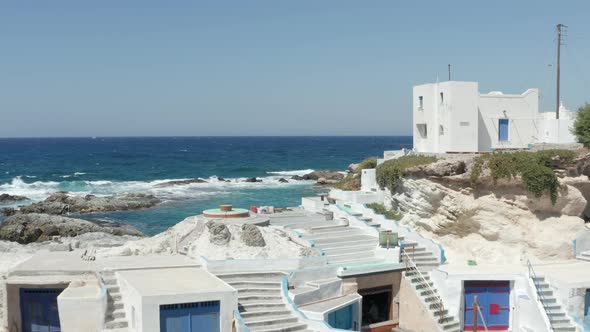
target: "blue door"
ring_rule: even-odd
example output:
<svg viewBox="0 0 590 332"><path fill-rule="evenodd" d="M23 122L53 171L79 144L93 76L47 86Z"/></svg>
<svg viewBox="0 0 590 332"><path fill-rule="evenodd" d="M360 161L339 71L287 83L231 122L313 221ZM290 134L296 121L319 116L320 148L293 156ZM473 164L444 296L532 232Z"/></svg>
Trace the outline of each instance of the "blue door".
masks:
<svg viewBox="0 0 590 332"><path fill-rule="evenodd" d="M339 329L352 329L353 325L353 305L349 305L328 314L328 323L331 327Z"/></svg>
<svg viewBox="0 0 590 332"><path fill-rule="evenodd" d="M473 304L476 295L478 302L482 315L481 315L477 314L477 325L479 330L483 330L483 326L482 316L485 320L488 330L507 330L509 327L510 303L510 286L508 281L466 281L464 289L464 330L469 331L474 330L474 311Z"/></svg>
<svg viewBox="0 0 590 332"><path fill-rule="evenodd" d="M587 289L585 295L584 315L584 324L590 326L590 289Z"/></svg>
<svg viewBox="0 0 590 332"><path fill-rule="evenodd" d="M216 332L220 331L220 322L219 317L220 305L220 301L209 301L205 302L201 302L177 304L160 305L160 332Z"/></svg>
<svg viewBox="0 0 590 332"><path fill-rule="evenodd" d="M20 301L22 324L23 332L56 332L61 331L60 326L57 302L57 297L64 289L36 289L20 288Z"/></svg>
<svg viewBox="0 0 590 332"><path fill-rule="evenodd" d="M507 119L499 119L499 123L498 140L501 141L508 141L509 131L509 120Z"/></svg>

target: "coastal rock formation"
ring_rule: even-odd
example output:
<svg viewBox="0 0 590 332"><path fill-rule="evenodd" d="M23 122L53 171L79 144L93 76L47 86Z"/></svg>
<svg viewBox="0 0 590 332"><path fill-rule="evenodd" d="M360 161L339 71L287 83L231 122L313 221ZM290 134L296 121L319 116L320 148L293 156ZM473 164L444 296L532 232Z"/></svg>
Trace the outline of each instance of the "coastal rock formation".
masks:
<svg viewBox="0 0 590 332"><path fill-rule="evenodd" d="M228 228L225 224L209 221L206 225L208 229L210 234L209 238L211 243L218 245L225 245L229 242L231 238L231 234Z"/></svg>
<svg viewBox="0 0 590 332"><path fill-rule="evenodd" d="M340 180L345 177L344 176L342 172L334 171L316 171L300 176L296 175L291 177L291 179L296 180L313 180L317 181L321 178L325 179L327 181L333 181L335 182Z"/></svg>
<svg viewBox="0 0 590 332"><path fill-rule="evenodd" d="M247 246L256 247L265 247L266 243L259 228L257 226L250 224L243 224L242 229L241 239Z"/></svg>
<svg viewBox="0 0 590 332"><path fill-rule="evenodd" d="M21 206L18 212L23 214L34 213L41 213L57 215L62 215L70 213L86 213L133 210L152 207L161 202L160 200L152 195L142 194L130 194L120 197L98 197L93 195L79 196L73 196L69 195L65 192L56 192L43 201L27 206Z"/></svg>
<svg viewBox="0 0 590 332"><path fill-rule="evenodd" d="M283 183L288 183L289 181L283 178L280 178L278 181L278 182Z"/></svg>
<svg viewBox="0 0 590 332"><path fill-rule="evenodd" d="M202 179L196 178L195 179L179 180L174 180L160 183L154 186L156 188L162 188L174 186L179 185L184 185L198 183L206 183L208 182Z"/></svg>
<svg viewBox="0 0 590 332"><path fill-rule="evenodd" d="M22 196L15 195L11 195L4 193L2 194L0 194L0 204L10 204L25 200L29 200L29 198Z"/></svg>
<svg viewBox="0 0 590 332"><path fill-rule="evenodd" d="M12 241L24 244L51 240L53 236L75 237L81 234L93 232L100 232L120 236L120 235L143 236L141 232L131 226L122 224L99 221L90 221L53 215L33 213L27 214L16 214L5 219L0 225L0 240Z"/></svg>
<svg viewBox="0 0 590 332"><path fill-rule="evenodd" d="M252 183L261 182L262 182L262 180L255 178L257 177L253 177L251 178L245 179L244 182Z"/></svg>
<svg viewBox="0 0 590 332"><path fill-rule="evenodd" d="M573 254L572 242L579 234L585 231L584 221L581 217L587 209L587 200L584 196L590 196L590 183L586 177L566 178L561 180L562 189L554 205L546 195L538 199L527 192L518 179L510 181L500 180L496 185L492 185L492 180L484 178L475 190L469 186L469 174L445 176L453 167L443 166L435 174L425 168L413 173L413 177L402 180L394 193L387 192L386 205L398 208L403 215L401 223L409 225L428 236L441 242L445 248L450 261L465 262L469 259L486 264L517 263L532 259L546 260L561 259L571 259Z"/></svg>

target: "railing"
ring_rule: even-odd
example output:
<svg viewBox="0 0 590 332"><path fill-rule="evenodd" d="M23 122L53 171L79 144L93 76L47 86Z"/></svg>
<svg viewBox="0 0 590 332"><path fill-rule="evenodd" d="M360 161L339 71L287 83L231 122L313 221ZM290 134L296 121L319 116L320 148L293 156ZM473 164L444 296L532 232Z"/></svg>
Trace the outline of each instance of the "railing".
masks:
<svg viewBox="0 0 590 332"><path fill-rule="evenodd" d="M541 293L540 288L540 283L539 283L537 275L534 270L532 263L527 258L527 264L529 277L532 279L538 298L540 301L547 316L549 323L550 329L555 332L555 329L551 320L551 318L546 308L546 300L543 294Z"/></svg>
<svg viewBox="0 0 590 332"><path fill-rule="evenodd" d="M438 323L441 324L444 322L444 304L441 297L438 295L430 285L430 283L425 279L424 275L420 272L418 268L412 259L408 254L405 249L402 249L402 254L407 268L411 271L415 271L417 275L426 286L427 290L431 295L436 297L434 304L435 305L435 309L439 311L439 318Z"/></svg>

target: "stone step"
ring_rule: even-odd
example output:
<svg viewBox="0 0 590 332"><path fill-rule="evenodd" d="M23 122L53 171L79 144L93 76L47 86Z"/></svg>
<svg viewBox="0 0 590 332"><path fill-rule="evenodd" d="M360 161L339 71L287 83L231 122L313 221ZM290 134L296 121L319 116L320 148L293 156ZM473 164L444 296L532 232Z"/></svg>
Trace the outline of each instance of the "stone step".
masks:
<svg viewBox="0 0 590 332"><path fill-rule="evenodd" d="M338 260L332 261L330 262L329 260L328 264L335 265L345 265L343 266L350 265L367 265L384 263L386 261L382 258L370 258L372 259L362 258L364 259Z"/></svg>
<svg viewBox="0 0 590 332"><path fill-rule="evenodd" d="M282 316L291 314L292 313L288 310L274 310L262 309L264 310L256 311L249 311L241 313L240 314L244 320L251 318L260 317L267 317Z"/></svg>
<svg viewBox="0 0 590 332"><path fill-rule="evenodd" d="M121 300L122 298L121 294L114 294L108 293L107 296L107 301L109 301L116 302Z"/></svg>
<svg viewBox="0 0 590 332"><path fill-rule="evenodd" d="M231 285L232 282L255 281L280 281L285 274L281 272L236 272L232 273L227 273L217 274L216 276Z"/></svg>
<svg viewBox="0 0 590 332"><path fill-rule="evenodd" d="M282 283L281 281L260 281L252 280L250 281L233 281L227 284L229 284L233 287L237 289L248 288L280 288Z"/></svg>
<svg viewBox="0 0 590 332"><path fill-rule="evenodd" d="M370 259L375 257L375 253L374 249L369 251L362 251L353 253L337 254L326 254L327 260L328 258L328 263L330 263L340 261L346 261L355 260L366 259Z"/></svg>
<svg viewBox="0 0 590 332"><path fill-rule="evenodd" d="M252 312L256 312L264 310L279 310L286 309L286 305L281 301L254 302L246 303L239 303L239 307L240 313L245 312L243 313Z"/></svg>
<svg viewBox="0 0 590 332"><path fill-rule="evenodd" d="M120 291L120 286L119 288L118 284L106 285L107 286L106 288L109 293L119 293Z"/></svg>
<svg viewBox="0 0 590 332"><path fill-rule="evenodd" d="M294 322L296 323L292 323L282 324L270 327L258 327L250 328L250 332L284 332L303 331L307 329L307 325L303 323Z"/></svg>
<svg viewBox="0 0 590 332"><path fill-rule="evenodd" d="M368 237L364 239L352 242L343 241L341 242L337 242L318 244L316 245L324 250L327 250L341 248L346 248L351 246L352 245L359 246L372 245L376 247L378 243L378 242L377 238L373 237Z"/></svg>
<svg viewBox="0 0 590 332"><path fill-rule="evenodd" d="M260 327L269 328L274 326L287 324L291 323L295 323L299 320L297 318L289 314L290 315L277 316L268 318L266 317L256 317L248 319L249 320L244 319L245 324L251 329L253 328Z"/></svg>
<svg viewBox="0 0 590 332"><path fill-rule="evenodd" d="M359 252L366 251L373 251L377 248L377 244L375 243L368 243L370 244L358 245L359 246L354 245L329 249L324 248L322 249L326 255L331 255L346 254Z"/></svg>
<svg viewBox="0 0 590 332"><path fill-rule="evenodd" d="M329 232L323 232L318 234L314 233L309 233L311 234L304 235L305 238L316 242L319 240L334 238L340 238L348 236L363 235L364 231L360 229L348 227L349 228L342 229L337 231Z"/></svg>
<svg viewBox="0 0 590 332"><path fill-rule="evenodd" d="M238 303L249 303L270 302L276 302L281 301L282 297L281 297L280 293L275 295L269 294L248 294L242 295L238 294Z"/></svg>
<svg viewBox="0 0 590 332"><path fill-rule="evenodd" d="M324 246L324 245L328 246L331 244L336 244L343 243L349 245L358 241L362 242L367 241L375 241L375 243L379 243L377 237L366 235L353 235L349 236L345 236L333 238L327 238L315 240L313 241L319 246Z"/></svg>
<svg viewBox="0 0 590 332"><path fill-rule="evenodd" d="M317 290L317 287L305 286L298 286L291 290L289 290L290 293L294 295L297 295L310 292Z"/></svg>
<svg viewBox="0 0 590 332"><path fill-rule="evenodd" d="M455 329L459 329L460 324L458 321L454 320L452 321L446 322L442 324L443 330L448 331Z"/></svg>
<svg viewBox="0 0 590 332"><path fill-rule="evenodd" d="M118 282L116 278L104 278L103 276L103 281L106 287L111 286L118 285Z"/></svg>
<svg viewBox="0 0 590 332"><path fill-rule="evenodd" d="M342 280L338 278L330 278L326 279L322 279L310 281L305 284L318 288L319 288L322 286L330 284L337 283L341 282Z"/></svg>
<svg viewBox="0 0 590 332"><path fill-rule="evenodd" d="M554 325L553 326L553 331L556 332L576 332L576 327L571 324L556 324Z"/></svg>
<svg viewBox="0 0 590 332"><path fill-rule="evenodd" d="M125 319L119 318L105 322L105 328L109 329L118 328L126 328L128 327L128 323Z"/></svg>
<svg viewBox="0 0 590 332"><path fill-rule="evenodd" d="M119 309L111 310L107 311L106 315L106 319L109 320L114 320L118 318L125 318L125 312L123 308L117 308Z"/></svg>
<svg viewBox="0 0 590 332"><path fill-rule="evenodd" d="M347 225L330 225L332 226L319 227L315 227L310 230L312 234L328 233L340 230L345 230L349 228L351 228Z"/></svg>
<svg viewBox="0 0 590 332"><path fill-rule="evenodd" d="M237 291L238 289L238 298L250 295L280 295L281 289L281 288L276 287L274 288L236 288Z"/></svg>

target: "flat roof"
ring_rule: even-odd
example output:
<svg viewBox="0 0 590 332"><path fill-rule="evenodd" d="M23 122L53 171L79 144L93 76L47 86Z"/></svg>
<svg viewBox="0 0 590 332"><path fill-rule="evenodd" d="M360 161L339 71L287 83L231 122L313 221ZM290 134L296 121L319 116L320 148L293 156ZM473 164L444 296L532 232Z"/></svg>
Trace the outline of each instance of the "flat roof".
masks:
<svg viewBox="0 0 590 332"><path fill-rule="evenodd" d="M232 292L236 290L210 273L198 267L183 267L181 268L147 269L119 271L119 275L123 278L143 296L180 295L178 294L195 293Z"/></svg>
<svg viewBox="0 0 590 332"><path fill-rule="evenodd" d="M325 300L298 306L300 310L314 312L318 312L322 313L333 309L341 307L362 298L359 294L351 294L338 297Z"/></svg>

